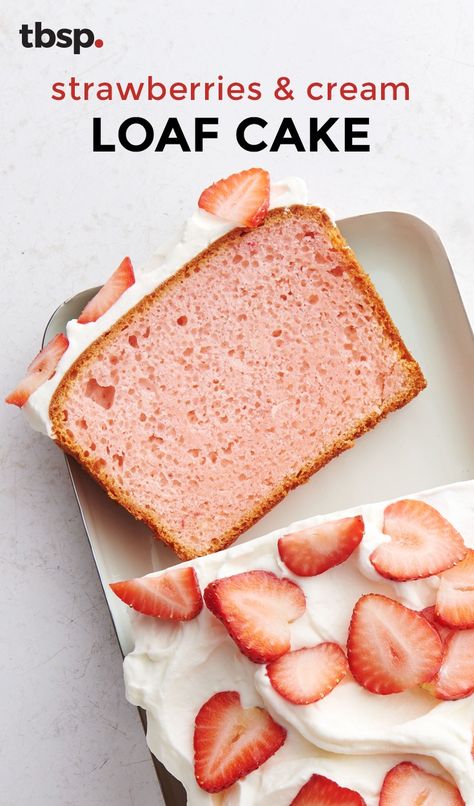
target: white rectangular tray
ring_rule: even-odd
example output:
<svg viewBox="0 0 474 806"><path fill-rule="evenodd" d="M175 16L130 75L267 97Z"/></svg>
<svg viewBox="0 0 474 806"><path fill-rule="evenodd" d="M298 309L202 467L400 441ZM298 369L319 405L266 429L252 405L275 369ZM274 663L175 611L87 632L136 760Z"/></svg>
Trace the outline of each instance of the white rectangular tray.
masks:
<svg viewBox="0 0 474 806"><path fill-rule="evenodd" d="M428 383L427 389L403 409L390 415L371 432L358 439L354 448L344 453L312 477L310 481L293 492L240 538L241 542L317 513L325 513L474 477L474 419L472 415L474 395L474 339L445 250L436 233L420 219L403 213L381 212L341 220L338 225L380 293L406 344L420 364ZM107 587L109 582L150 572L177 563L175 555L151 536L150 531L109 498L72 459L67 458L68 466L85 527L123 654L132 650L132 638L126 609ZM58 308L45 329L45 341L64 328L67 320L76 317L96 289L79 294ZM166 798L169 781L159 770L160 781ZM176 790L170 803L184 802Z"/></svg>

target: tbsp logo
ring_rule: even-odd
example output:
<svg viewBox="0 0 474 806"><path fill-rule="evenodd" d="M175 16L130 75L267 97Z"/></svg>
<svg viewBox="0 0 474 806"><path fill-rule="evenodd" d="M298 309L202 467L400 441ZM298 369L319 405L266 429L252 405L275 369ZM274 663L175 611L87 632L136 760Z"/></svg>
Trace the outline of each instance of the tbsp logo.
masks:
<svg viewBox="0 0 474 806"><path fill-rule="evenodd" d="M38 21L34 23L34 28L26 24L22 24L19 30L22 45L26 48L50 48L54 46L61 48L68 48L72 46L74 54L79 54L82 48L89 48L93 45L99 49L104 45L103 40L99 38L96 39L93 31L87 28L62 28L56 31L49 28L43 28L42 23Z"/></svg>

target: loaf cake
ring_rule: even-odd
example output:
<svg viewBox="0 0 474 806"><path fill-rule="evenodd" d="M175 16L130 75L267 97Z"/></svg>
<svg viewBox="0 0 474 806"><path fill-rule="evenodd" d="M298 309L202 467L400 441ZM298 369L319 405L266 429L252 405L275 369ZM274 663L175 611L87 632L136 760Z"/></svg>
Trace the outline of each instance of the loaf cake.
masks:
<svg viewBox="0 0 474 806"><path fill-rule="evenodd" d="M49 393L50 435L70 454L127 510L145 523L182 558L192 558L226 547L286 495L392 411L405 405L426 386L421 370L403 342L378 293L327 213L318 207L297 203L269 209L268 174L253 168L215 184L201 196L201 217L218 221L224 233L168 277L110 321L97 336L54 380ZM73 324L77 328L92 328L98 324L90 314ZM125 284L127 294L136 288L129 270Z"/></svg>
<svg viewBox="0 0 474 806"><path fill-rule="evenodd" d="M184 786L191 806L293 806L305 804L336 806L470 806L474 803L474 763L471 751L474 719L474 578L473 481L468 481L419 493L406 499L361 506L299 522L221 552L139 578L112 582L111 589L134 610L123 608L123 617L130 616L134 647L123 663L127 700L147 711L147 741L152 752ZM389 546L390 553L381 575L379 549Z"/></svg>

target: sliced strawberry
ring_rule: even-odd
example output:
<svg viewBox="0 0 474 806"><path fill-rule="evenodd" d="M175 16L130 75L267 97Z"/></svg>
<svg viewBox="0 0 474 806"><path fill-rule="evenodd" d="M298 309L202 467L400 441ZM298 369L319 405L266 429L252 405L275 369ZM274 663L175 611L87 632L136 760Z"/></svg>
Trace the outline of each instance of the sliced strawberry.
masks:
<svg viewBox="0 0 474 806"><path fill-rule="evenodd" d="M420 612L423 617L428 620L431 625L436 629L441 639L444 646L448 637L452 634L452 630L444 625L437 619L434 605L424 609Z"/></svg>
<svg viewBox="0 0 474 806"><path fill-rule="evenodd" d="M26 402L32 393L42 385L47 380L52 377L59 361L69 344L68 340L64 334L60 333L53 337L43 349L38 354L28 367L26 376L17 386L5 399L6 403L12 404L22 407Z"/></svg>
<svg viewBox="0 0 474 806"><path fill-rule="evenodd" d="M258 168L253 168L232 175L215 183L203 191L198 202L199 207L216 216L230 222L248 227L256 227L262 223L268 211L270 198L270 180L268 172Z"/></svg>
<svg viewBox="0 0 474 806"><path fill-rule="evenodd" d="M449 700L455 700L465 698L474 692L474 628L451 633L446 640L441 668L431 682L425 685L438 699Z"/></svg>
<svg viewBox="0 0 474 806"><path fill-rule="evenodd" d="M274 721L264 709L257 707L243 709L239 693L234 691L223 691L212 696L201 708L195 720L194 743L194 765L196 781L201 788L210 793L215 793L227 788L259 767L273 755L283 744L286 738L286 730Z"/></svg>
<svg viewBox="0 0 474 806"><path fill-rule="evenodd" d="M290 570L299 576L314 576L322 573L346 560L360 543L364 533L364 522L362 516L355 516L325 523L283 536L278 541L278 549L281 559Z"/></svg>
<svg viewBox="0 0 474 806"><path fill-rule="evenodd" d="M16 405L21 408L23 407L32 393L43 383L43 378L38 384L38 376L34 375L28 375L23 379L19 383L12 392L11 391L5 399L6 404Z"/></svg>
<svg viewBox="0 0 474 806"><path fill-rule="evenodd" d="M38 373L42 375L44 380L49 379L52 375L58 364L60 359L69 345L68 339L63 333L59 333L50 340L47 344L37 355L30 364L27 369L27 374Z"/></svg>
<svg viewBox="0 0 474 806"><path fill-rule="evenodd" d="M380 545L372 552L370 559L379 574L387 578L402 581L428 577L439 573L453 566L465 557L467 549L461 536L447 520L434 508L422 500L399 500L385 508L383 529L384 533L390 536L391 540Z"/></svg>
<svg viewBox="0 0 474 806"><path fill-rule="evenodd" d="M367 594L359 599L354 609L349 629L348 644L348 659L351 672L358 683L374 693L381 694L388 694L402 691L431 680L440 668L443 655L442 642L437 632L421 614L406 607L392 599L378 594Z"/></svg>
<svg viewBox="0 0 474 806"><path fill-rule="evenodd" d="M318 774L313 774L309 780L300 790L296 796L291 802L290 806L366 806L365 800L358 793L353 790L340 786L330 779ZM409 806L407 801L403 806Z"/></svg>
<svg viewBox="0 0 474 806"><path fill-rule="evenodd" d="M143 614L165 619L184 621L192 619L199 614L203 606L202 598L196 574L193 568L189 567L182 568L178 567L157 576L147 576L111 583L110 587L119 598L134 609Z"/></svg>
<svg viewBox="0 0 474 806"><path fill-rule="evenodd" d="M436 616L435 607L429 607L420 612L432 625L437 631L442 641L443 647L443 659L440 669L432 680L421 686L439 699L448 700L462 699L474 693L474 629L468 629L457 631L440 623Z"/></svg>
<svg viewBox="0 0 474 806"><path fill-rule="evenodd" d="M410 762L402 762L390 770L385 777L380 796L379 806L408 806L418 804L422 806L466 806L458 789L450 782L438 776L429 773L422 768Z"/></svg>
<svg viewBox="0 0 474 806"><path fill-rule="evenodd" d="M243 654L256 663L264 663L274 660L290 650L290 624L304 613L306 606L305 595L298 586L289 580L280 578L273 573L261 570L254 570L214 581L207 586L204 592L204 600L210 611L221 620Z"/></svg>
<svg viewBox="0 0 474 806"><path fill-rule="evenodd" d="M464 629L474 627L474 551L470 549L465 558L455 566L442 574L436 600L436 617L444 624L449 627Z"/></svg>
<svg viewBox="0 0 474 806"><path fill-rule="evenodd" d="M285 699L295 704L306 704L318 701L330 693L348 672L348 663L345 655L339 644L326 642L315 646L289 652L267 665L266 670L273 688Z"/></svg>
<svg viewBox="0 0 474 806"><path fill-rule="evenodd" d="M119 266L105 284L87 304L77 320L79 323L84 324L97 321L122 295L126 289L135 283L135 278L133 268L129 257L125 257Z"/></svg>

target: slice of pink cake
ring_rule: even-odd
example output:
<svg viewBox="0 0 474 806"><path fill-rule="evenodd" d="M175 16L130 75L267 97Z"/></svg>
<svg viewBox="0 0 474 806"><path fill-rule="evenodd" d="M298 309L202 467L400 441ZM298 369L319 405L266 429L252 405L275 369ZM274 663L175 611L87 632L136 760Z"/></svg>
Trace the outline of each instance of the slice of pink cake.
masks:
<svg viewBox="0 0 474 806"><path fill-rule="evenodd" d="M83 352L64 377L51 399L50 412L54 436L61 447L74 456L109 493L136 517L143 520L184 559L199 556L225 547L287 494L391 411L404 405L426 386L421 370L408 351L371 282L325 212L317 207L296 206L271 210L258 228L233 230L207 248L133 308Z"/></svg>

